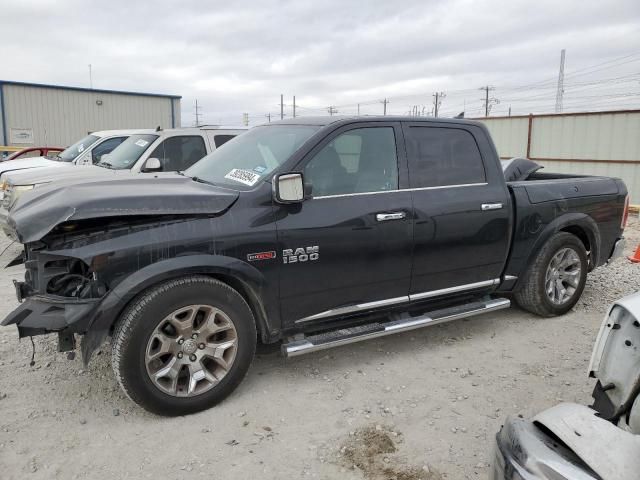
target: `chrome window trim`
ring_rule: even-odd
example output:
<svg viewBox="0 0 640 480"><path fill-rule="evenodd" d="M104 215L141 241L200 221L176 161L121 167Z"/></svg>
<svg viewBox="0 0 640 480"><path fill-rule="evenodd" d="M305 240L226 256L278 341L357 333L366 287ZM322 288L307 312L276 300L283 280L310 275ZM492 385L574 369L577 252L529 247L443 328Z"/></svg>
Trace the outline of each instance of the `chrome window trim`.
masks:
<svg viewBox="0 0 640 480"><path fill-rule="evenodd" d="M486 186L489 184L486 182L482 182L480 183L461 184L427 187L409 188L388 190L368 192L364 192L341 194L312 197L310 199L317 199L317 200L330 198L334 198L358 196L366 195L390 193L401 192L406 192L430 190L436 190L448 188L458 188L476 186Z"/></svg>
<svg viewBox="0 0 640 480"><path fill-rule="evenodd" d="M303 323L357 312L365 310L408 302L421 299L434 297L449 293L454 293L479 288L496 285L500 284L500 278L484 281L436 290L387 299L331 309L309 316L297 320L293 323Z"/></svg>

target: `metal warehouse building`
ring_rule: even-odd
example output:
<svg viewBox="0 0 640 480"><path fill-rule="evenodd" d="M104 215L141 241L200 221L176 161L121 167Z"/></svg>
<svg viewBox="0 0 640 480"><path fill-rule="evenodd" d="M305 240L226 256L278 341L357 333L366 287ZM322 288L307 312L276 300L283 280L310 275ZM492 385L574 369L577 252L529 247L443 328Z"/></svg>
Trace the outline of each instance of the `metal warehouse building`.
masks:
<svg viewBox="0 0 640 480"><path fill-rule="evenodd" d="M541 164L549 171L574 174L601 175L618 177L624 180L630 193L631 204L640 204L640 110L619 110L611 111L550 114L504 117L492 117L478 119L487 125L496 144L499 154L502 158L527 157Z"/></svg>
<svg viewBox="0 0 640 480"><path fill-rule="evenodd" d="M0 145L23 146L68 146L90 132L101 130L133 128L171 128L180 126L180 104L181 96L94 89L4 81L0 80Z"/></svg>

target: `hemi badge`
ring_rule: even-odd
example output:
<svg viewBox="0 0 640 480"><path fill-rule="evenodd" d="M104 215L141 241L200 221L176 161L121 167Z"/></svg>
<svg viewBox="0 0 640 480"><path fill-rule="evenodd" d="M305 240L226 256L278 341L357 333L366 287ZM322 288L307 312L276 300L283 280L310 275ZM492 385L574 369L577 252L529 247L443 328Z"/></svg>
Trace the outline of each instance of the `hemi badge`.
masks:
<svg viewBox="0 0 640 480"><path fill-rule="evenodd" d="M274 251L269 251L265 252L253 253L247 255L247 260L251 262L254 261L273 259L276 258L276 252Z"/></svg>

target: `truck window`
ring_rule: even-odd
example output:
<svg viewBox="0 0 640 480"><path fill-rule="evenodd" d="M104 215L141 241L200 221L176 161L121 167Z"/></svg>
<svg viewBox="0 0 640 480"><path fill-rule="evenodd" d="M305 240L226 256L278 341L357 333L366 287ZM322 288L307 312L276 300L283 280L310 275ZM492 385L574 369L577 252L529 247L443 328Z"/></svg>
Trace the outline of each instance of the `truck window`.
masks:
<svg viewBox="0 0 640 480"><path fill-rule="evenodd" d="M465 130L454 128L412 126L407 129L406 142L409 164L409 175L411 188L418 188L480 183L484 183L486 179L483 162L477 145L472 135Z"/></svg>
<svg viewBox="0 0 640 480"><path fill-rule="evenodd" d="M221 147L224 144L230 140L235 137L235 135L225 134L223 135L215 135L214 138L214 143L216 147L217 148Z"/></svg>
<svg viewBox="0 0 640 480"><path fill-rule="evenodd" d="M150 155L149 158L158 158L161 163L163 171L181 171L188 168L207 155L207 153L203 138L199 136L176 136L165 139Z"/></svg>
<svg viewBox="0 0 640 480"><path fill-rule="evenodd" d="M304 181L312 185L312 193L314 197L323 196L396 190L398 186L398 166L396 152L396 145L393 127L371 127L351 130L340 135L327 144L309 161L304 170Z"/></svg>
<svg viewBox="0 0 640 480"><path fill-rule="evenodd" d="M92 163L96 163L100 161L103 155L110 153L128 137L115 137L106 140L94 148L91 153L92 159Z"/></svg>

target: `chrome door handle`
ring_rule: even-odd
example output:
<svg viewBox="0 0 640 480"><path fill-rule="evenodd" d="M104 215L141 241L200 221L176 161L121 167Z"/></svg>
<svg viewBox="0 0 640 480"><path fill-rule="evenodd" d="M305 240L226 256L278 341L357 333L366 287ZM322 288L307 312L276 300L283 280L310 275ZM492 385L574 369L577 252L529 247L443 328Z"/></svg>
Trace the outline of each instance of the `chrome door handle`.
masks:
<svg viewBox="0 0 640 480"><path fill-rule="evenodd" d="M396 212L392 213L382 213L376 214L376 220L379 222L387 221L392 220L398 220L402 219L406 217L406 213L404 212Z"/></svg>
<svg viewBox="0 0 640 480"><path fill-rule="evenodd" d="M502 203L486 203L481 205L481 210L483 211L496 210L504 208Z"/></svg>

